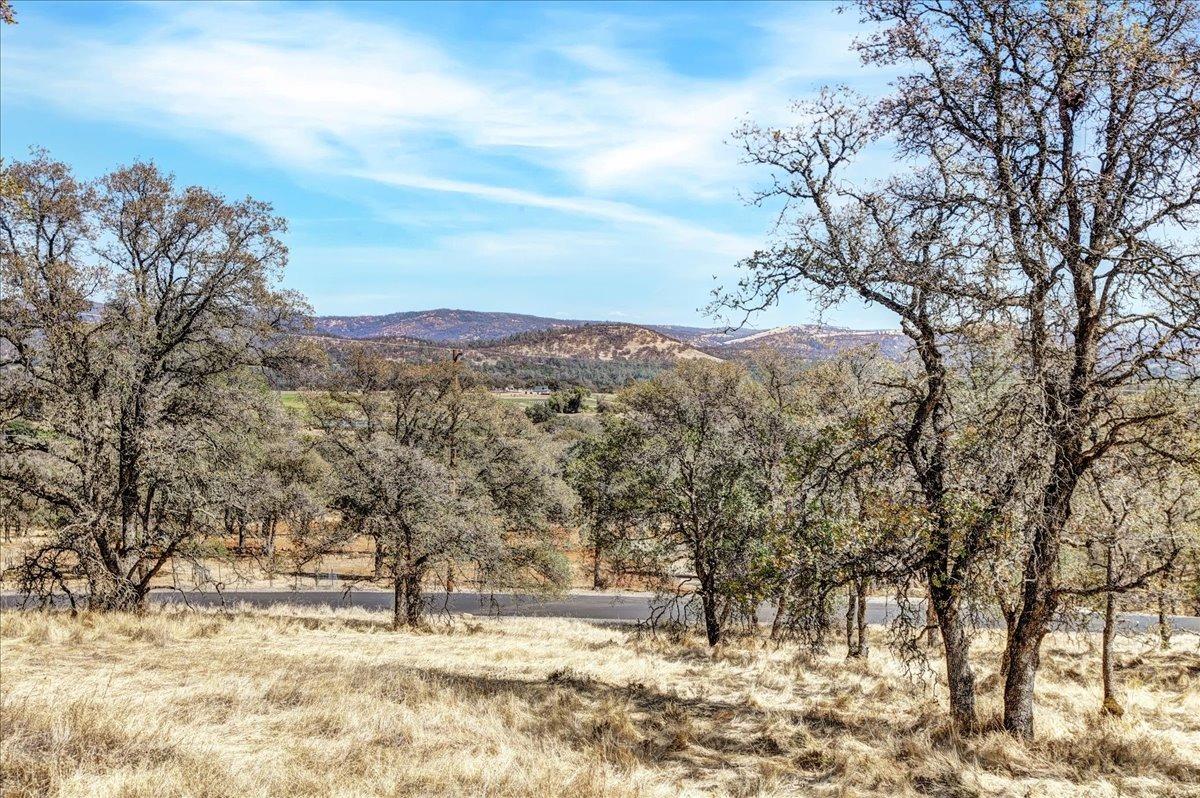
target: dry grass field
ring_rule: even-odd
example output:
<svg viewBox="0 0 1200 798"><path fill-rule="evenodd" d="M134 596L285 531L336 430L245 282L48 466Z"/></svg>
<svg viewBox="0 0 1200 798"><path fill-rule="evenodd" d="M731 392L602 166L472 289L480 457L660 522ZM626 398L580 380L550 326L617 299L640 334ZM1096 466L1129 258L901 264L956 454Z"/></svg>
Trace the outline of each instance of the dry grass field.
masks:
<svg viewBox="0 0 1200 798"><path fill-rule="evenodd" d="M859 796L1200 796L1200 654L1192 637L1163 653L1148 641L1122 641L1121 677L1128 688L1128 712L1119 721L1098 718L1095 641L1070 637L1052 640L1039 695L1041 737L1028 746L996 732L961 741L947 734L937 685L910 679L901 664L878 644L868 665L846 663L837 651L813 658L759 641L739 641L711 654L699 641L640 638L631 631L558 620L460 619L420 632L390 633L382 616L360 611L281 610L222 614L159 609L144 617L5 613L2 619L3 796L288 796L649 796L686 795ZM998 685L993 670L995 639L981 642L982 707L988 719L998 713Z"/></svg>

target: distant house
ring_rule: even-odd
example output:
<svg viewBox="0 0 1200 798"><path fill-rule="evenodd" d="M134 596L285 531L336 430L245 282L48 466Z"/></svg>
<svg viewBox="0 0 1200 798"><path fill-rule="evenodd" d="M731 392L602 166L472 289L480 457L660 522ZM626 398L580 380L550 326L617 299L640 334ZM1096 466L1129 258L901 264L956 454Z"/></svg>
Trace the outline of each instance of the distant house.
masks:
<svg viewBox="0 0 1200 798"><path fill-rule="evenodd" d="M541 395L548 395L552 393L551 389L548 386L541 385L535 386L529 389L529 392L534 394Z"/></svg>

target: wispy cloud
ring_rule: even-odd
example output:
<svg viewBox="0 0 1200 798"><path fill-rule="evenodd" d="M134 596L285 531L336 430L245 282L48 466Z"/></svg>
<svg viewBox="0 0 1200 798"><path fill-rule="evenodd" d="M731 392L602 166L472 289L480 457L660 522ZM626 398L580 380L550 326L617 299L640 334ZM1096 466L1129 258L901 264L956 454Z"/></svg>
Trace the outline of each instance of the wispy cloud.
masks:
<svg viewBox="0 0 1200 798"><path fill-rule="evenodd" d="M216 148L230 145L314 184L338 181L339 200L359 184L373 187L358 203L381 220L420 229L426 237L400 253L408 264L457 252L494 262L501 270L534 269L586 247L588 264L619 263L633 269L702 270L699 281L752 251L763 231L732 219L728 210L749 178L726 141L741 116L781 114L791 97L854 67L845 29L816 28L795 20L795 9L776 6L746 12L762 17L753 55L738 69L716 72L682 69L653 48L630 45L623 37L631 30L648 37L670 33L670 21L623 18L589 8L546 11L551 23L496 43L462 42L397 20L404 14L366 15L353 6L163 4L137 6L117 21L64 22L42 37L6 33L2 77L6 102L24 98L71 115L126 125ZM391 249L335 249L357 262L397 263ZM472 200L469 208L422 207L422 197ZM537 210L513 226L505 209ZM703 288L690 300L693 308L706 300Z"/></svg>
<svg viewBox="0 0 1200 798"><path fill-rule="evenodd" d="M781 107L805 69L788 68L781 44L780 60L736 81L684 77L651 60L582 38L561 44L562 33L472 61L450 52L448 46L392 25L365 24L333 9L277 6L166 6L153 7L156 22L131 38L124 32L62 30L58 45L8 43L15 51L6 61L6 91L30 93L78 112L176 131L204 130L235 137L294 167L344 170L361 176L406 174L405 185L447 191L470 174L460 154L483 157L497 153L550 171L577 192L706 197L729 183L737 158L722 144L741 113ZM542 76L531 65L537 58L562 58L579 68ZM596 216L596 205L556 201L555 208ZM490 198L503 202L507 185L499 183ZM455 155L436 154L447 139ZM609 213L614 221L638 221Z"/></svg>
<svg viewBox="0 0 1200 798"><path fill-rule="evenodd" d="M756 240L751 237L719 232L666 215L650 212L631 204L609 200L574 196L556 196L518 189L410 174L376 171L353 171L355 176L402 187L466 195L493 202L544 209L654 229L680 242L690 242L691 246L707 248L732 257L744 255L753 248Z"/></svg>

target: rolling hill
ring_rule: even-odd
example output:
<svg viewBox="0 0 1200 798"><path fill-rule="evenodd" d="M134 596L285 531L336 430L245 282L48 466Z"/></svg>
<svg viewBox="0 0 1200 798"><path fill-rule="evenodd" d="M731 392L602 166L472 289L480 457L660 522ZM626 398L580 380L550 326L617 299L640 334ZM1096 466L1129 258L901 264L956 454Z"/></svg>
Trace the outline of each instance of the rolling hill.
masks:
<svg viewBox="0 0 1200 798"><path fill-rule="evenodd" d="M598 390L611 390L635 379L647 378L683 359L744 360L761 350L773 349L804 360L822 360L847 350L875 344L887 358L902 359L909 350L908 339L897 331L848 329L819 325L792 325L764 330L712 328L677 325L641 325L613 322L594 322L511 313L436 309L367 316L327 316L315 318L313 339L327 351L335 362L343 362L354 345L368 345L386 358L411 362L431 362L450 358L452 349L463 350L465 359L496 385L531 385L558 382L583 384Z"/></svg>
<svg viewBox="0 0 1200 798"><path fill-rule="evenodd" d="M735 358L748 355L756 351L770 349L807 360L819 360L835 356L841 352L868 346L878 346L881 353L889 359L899 360L905 357L911 346L909 339L898 330L857 330L819 325L790 325L754 332L718 343L703 346L704 350L722 358Z"/></svg>
<svg viewBox="0 0 1200 798"><path fill-rule="evenodd" d="M512 313L475 311L454 309L435 309L420 311L399 312L384 315L344 316L319 316L314 319L315 331L321 334L350 338L401 337L415 338L439 344L459 344L476 341L492 341L505 338L519 333L580 326L590 323L585 321L559 319Z"/></svg>
<svg viewBox="0 0 1200 798"><path fill-rule="evenodd" d="M590 326L633 327L649 330L719 357L735 356L740 352L771 347L800 355L819 357L838 351L874 343L890 356L902 356L907 346L903 335L894 330L858 330L820 325L791 325L768 329L709 327L661 324L630 325L626 323L553 318L519 313L492 312L442 308L377 315L343 316L318 316L314 321L317 334L357 339L386 337L415 339L441 345L465 347L498 342L520 334L581 328Z"/></svg>
<svg viewBox="0 0 1200 798"><path fill-rule="evenodd" d="M665 325L652 324L643 326L696 347L710 347L723 346L762 332L753 328L744 328L733 330L722 327L696 327L677 325Z"/></svg>
<svg viewBox="0 0 1200 798"><path fill-rule="evenodd" d="M583 326L520 334L472 350L484 357L498 355L513 357L559 358L563 359L609 361L671 362L686 359L702 359L717 360L718 358L650 328L620 323L597 323Z"/></svg>
<svg viewBox="0 0 1200 798"><path fill-rule="evenodd" d="M315 320L315 332L347 338L408 337L443 344L464 344L485 341L498 341L518 334L549 330L576 328L609 322L554 318L515 313L444 309L400 312L382 315L340 316L318 316ZM718 345L760 332L751 328L729 331L721 327L699 327L680 325L645 324L640 326L697 347Z"/></svg>

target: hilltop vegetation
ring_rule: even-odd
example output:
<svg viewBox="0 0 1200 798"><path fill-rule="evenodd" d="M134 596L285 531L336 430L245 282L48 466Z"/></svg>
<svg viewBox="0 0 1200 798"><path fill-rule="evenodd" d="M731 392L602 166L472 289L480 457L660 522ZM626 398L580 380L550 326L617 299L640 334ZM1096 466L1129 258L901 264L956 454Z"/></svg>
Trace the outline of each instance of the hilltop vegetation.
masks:
<svg viewBox="0 0 1200 798"><path fill-rule="evenodd" d="M366 347L376 356L407 363L431 363L448 360L456 350L493 387L548 385L579 385L595 391L611 391L658 374L684 359L717 359L710 355L648 328L625 324L584 324L520 332L493 340L454 340L451 345L437 344L409 337L391 336L355 340L325 336L313 339L327 352L335 365L344 367L356 351ZM279 379L275 382L282 387L319 387L316 375L311 374L293 379Z"/></svg>
<svg viewBox="0 0 1200 798"><path fill-rule="evenodd" d="M508 345L513 339L472 344L471 348L445 347L405 338L381 338L357 340L331 337L313 337L313 341L328 355L333 370L273 375L272 382L278 388L314 388L337 387L342 381L349 363L357 353L365 349L375 356L401 363L430 364L451 360L455 351L461 351L463 361L471 366L483 381L493 388L571 385L579 385L595 391L610 392L637 381L650 378L673 366L675 360L669 352L648 352L649 357L611 357L607 359L588 357L583 349L578 350L578 357L559 348L559 354L538 354L536 345L526 355L519 340L511 350ZM551 332L538 331L527 335L538 337L555 335Z"/></svg>
<svg viewBox="0 0 1200 798"><path fill-rule="evenodd" d="M497 353L513 356L552 357L576 360L673 362L690 359L717 359L679 341L644 327L626 324L590 324L579 327L524 333L479 346L477 351L484 359Z"/></svg>

